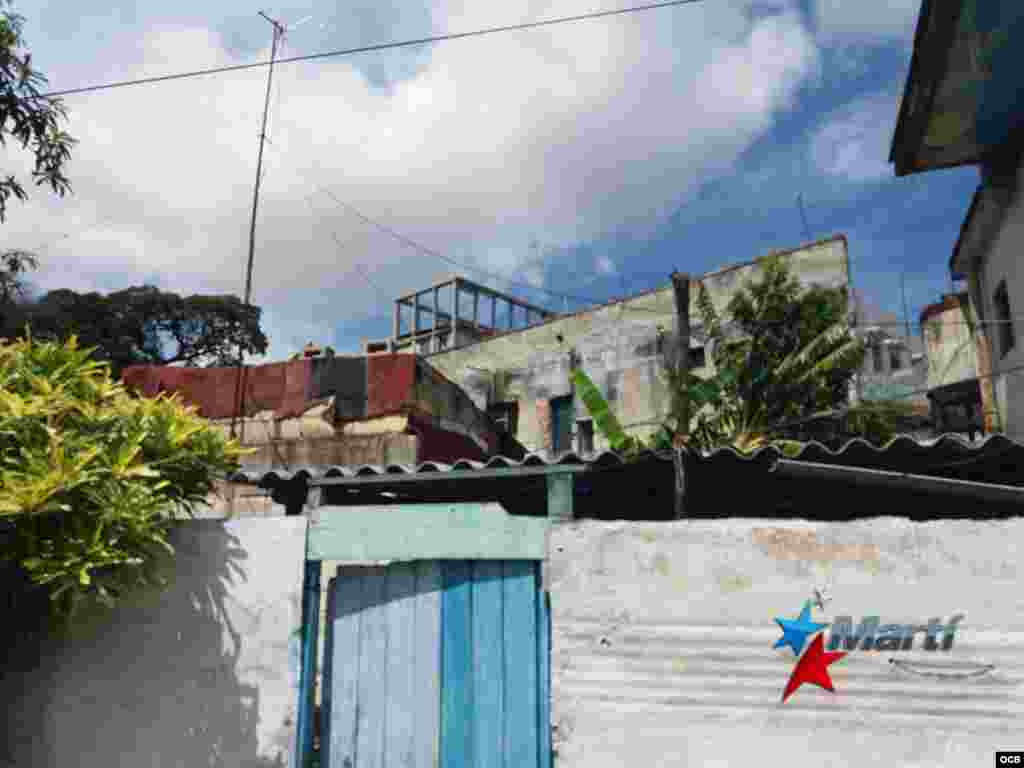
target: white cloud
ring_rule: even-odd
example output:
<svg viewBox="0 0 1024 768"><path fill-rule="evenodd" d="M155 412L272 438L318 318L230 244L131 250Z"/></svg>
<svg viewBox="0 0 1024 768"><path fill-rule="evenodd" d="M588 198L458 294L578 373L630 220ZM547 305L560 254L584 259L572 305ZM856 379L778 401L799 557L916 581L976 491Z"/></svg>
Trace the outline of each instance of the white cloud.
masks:
<svg viewBox="0 0 1024 768"><path fill-rule="evenodd" d="M459 269L377 232L316 189L325 185L361 212L439 251L533 285L543 285L543 273L535 264L525 269L530 235L552 246L581 242L627 225L639 231L665 219L680 198L716 173L725 172L795 99L799 86L817 70L817 47L796 12L749 19L740 5L710 4L521 33L469 39L435 47L419 73L388 88L374 88L348 58L282 66L277 71L281 103L274 107L257 231L253 301L265 308L274 357L293 351L296 340L331 343L336 328L389 315L393 297ZM265 71L258 70L71 97L71 133L80 139L71 169L75 195L56 202L38 190L31 204L12 208L7 240L29 246L75 231L46 249L42 288L80 286L116 276L124 287L159 272L165 290L241 293ZM166 25L112 34L75 78L85 83L236 63L209 29ZM442 2L434 7L435 29L458 30L591 10L589 4L525 3L496 19L493 4ZM615 265L599 261L596 268L611 275ZM61 85L75 85L64 71ZM358 271L369 272L376 289Z"/></svg>
<svg viewBox="0 0 1024 768"><path fill-rule="evenodd" d="M603 275L611 275L617 273L617 268L613 261L608 256L604 255L599 257L596 264L598 272Z"/></svg>
<svg viewBox="0 0 1024 768"><path fill-rule="evenodd" d="M809 151L813 162L822 173L856 182L867 182L889 177L893 173L887 160L898 107L897 98L890 92L860 98L831 114L812 136Z"/></svg>
<svg viewBox="0 0 1024 768"><path fill-rule="evenodd" d="M898 41L908 46L912 45L915 26L922 0L819 0L815 0L813 7L817 30L824 44L830 45L863 44L877 44Z"/></svg>

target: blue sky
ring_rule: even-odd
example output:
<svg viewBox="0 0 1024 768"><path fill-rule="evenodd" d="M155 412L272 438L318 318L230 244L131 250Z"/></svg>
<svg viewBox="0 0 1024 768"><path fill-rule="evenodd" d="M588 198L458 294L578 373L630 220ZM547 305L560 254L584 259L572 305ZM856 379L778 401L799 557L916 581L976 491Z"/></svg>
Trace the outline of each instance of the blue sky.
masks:
<svg viewBox="0 0 1024 768"><path fill-rule="evenodd" d="M694 5L530 31L282 67L276 73L258 234L253 301L264 307L272 357L282 357L311 339L354 352L364 338L388 336L393 298L458 270L453 265L410 249L344 211L322 190L327 189L366 215L468 266L555 291L602 299L663 284L673 267L700 273L806 240L796 198L803 195L811 240L842 232L849 240L855 286L879 307L902 315L901 274L913 315L949 287L947 262L978 177L973 167L896 179L887 159L920 0L704 0ZM13 207L6 227L9 246L39 248L44 266L36 277L40 289L113 290L148 281L178 292L241 292L265 72L256 71L68 97L72 133L80 140L71 170L75 194L61 201L38 191L29 203ZM241 2L83 2L18 5L35 62L57 89L267 58L270 26ZM619 7L630 3L599 0L485 3L452 0L337 3L308 0L263 9L295 26L285 42L285 56ZM560 311L563 300L514 287L465 269L464 274ZM5 161L23 173L27 160L13 152Z"/></svg>

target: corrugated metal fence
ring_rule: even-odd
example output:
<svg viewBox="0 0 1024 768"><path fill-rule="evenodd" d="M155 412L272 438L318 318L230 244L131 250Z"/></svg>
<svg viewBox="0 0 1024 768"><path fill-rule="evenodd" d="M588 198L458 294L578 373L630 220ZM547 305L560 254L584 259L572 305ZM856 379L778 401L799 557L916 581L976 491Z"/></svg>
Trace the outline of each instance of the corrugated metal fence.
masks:
<svg viewBox="0 0 1024 768"><path fill-rule="evenodd" d="M1024 744L1024 585L1019 564L1024 521L915 523L885 518L853 523L815 523L745 520L656 524L582 523L552 529L550 568L553 618L553 708L557 765L567 767L783 764L790 766L992 765L995 749L1021 749ZM882 624L911 625L912 646L890 651L853 649L827 667L835 692L805 683L783 704L782 693L799 660L794 648L777 646L784 633L776 620L797 621L804 605L828 642L849 617L854 633L865 617L879 617ZM944 631L956 614L963 614L948 650L925 650L925 626L934 618ZM810 632L800 650L807 656L815 632ZM879 627L879 636L908 630Z"/></svg>

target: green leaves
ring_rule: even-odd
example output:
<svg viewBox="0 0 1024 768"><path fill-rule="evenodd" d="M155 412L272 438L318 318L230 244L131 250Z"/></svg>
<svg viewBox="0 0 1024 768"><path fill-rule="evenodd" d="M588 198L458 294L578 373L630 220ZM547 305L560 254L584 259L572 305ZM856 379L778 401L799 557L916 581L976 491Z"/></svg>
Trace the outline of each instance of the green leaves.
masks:
<svg viewBox="0 0 1024 768"><path fill-rule="evenodd" d="M590 413L599 432L608 439L612 450L619 451L626 451L636 447L635 440L626 433L611 410L607 402L599 390L581 368L575 368L571 373L571 379L576 394L583 402Z"/></svg>
<svg viewBox="0 0 1024 768"><path fill-rule="evenodd" d="M41 89L47 82L47 78L32 67L30 54L24 51L25 42L22 37L23 17L0 7L0 56L4 64L0 68L0 144L6 146L9 137L14 139L21 149L30 151L35 159L31 176L36 185L48 185L60 197L70 191L70 183L64 173L75 140L61 129L61 124L67 121L67 111L60 99L44 97ZM0 222L4 222L8 201L13 197L20 200L28 199L24 183L12 174L0 180Z"/></svg>
<svg viewBox="0 0 1024 768"><path fill-rule="evenodd" d="M173 398L134 399L72 339L65 343L26 340L0 346L0 516L15 524L9 547L0 553L0 559L17 561L34 583L48 588L56 608L65 614L84 602L110 603L138 584L152 583L155 557L171 550L166 534L171 525L211 492L215 478L235 468L242 449Z"/></svg>

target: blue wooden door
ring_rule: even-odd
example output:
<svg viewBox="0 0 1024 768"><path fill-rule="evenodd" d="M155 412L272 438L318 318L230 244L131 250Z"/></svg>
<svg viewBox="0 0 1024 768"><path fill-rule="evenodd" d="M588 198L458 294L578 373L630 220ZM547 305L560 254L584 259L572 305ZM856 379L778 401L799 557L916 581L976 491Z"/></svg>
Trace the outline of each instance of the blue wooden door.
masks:
<svg viewBox="0 0 1024 768"><path fill-rule="evenodd" d="M526 560L488 561L449 560L399 564L383 567L341 568L329 584L322 701L322 765L327 768L547 768L551 767L549 692L549 616L538 562Z"/></svg>

